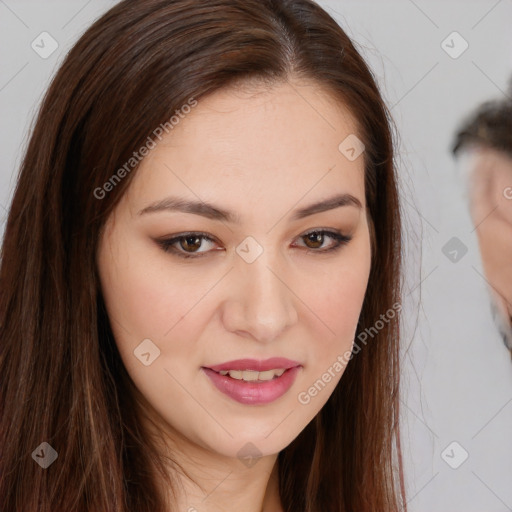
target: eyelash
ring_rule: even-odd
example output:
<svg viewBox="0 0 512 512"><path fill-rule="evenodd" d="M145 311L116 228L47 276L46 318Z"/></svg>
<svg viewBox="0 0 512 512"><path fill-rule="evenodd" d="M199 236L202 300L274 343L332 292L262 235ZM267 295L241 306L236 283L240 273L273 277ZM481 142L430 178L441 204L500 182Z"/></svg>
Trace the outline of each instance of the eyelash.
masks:
<svg viewBox="0 0 512 512"><path fill-rule="evenodd" d="M213 242L215 242L215 240L207 234L202 232L189 232L168 239L156 240L157 242L165 252L170 253L182 258L200 258L212 251L208 251L199 253L187 253L172 246L176 243L189 237L194 237ZM327 235L337 241L337 242L334 246L327 249L312 249L306 248L306 253L318 253L323 254L333 252L335 252L351 241L352 237L345 235L340 232L320 229L316 229L308 232L298 238L304 238L313 234L319 234L323 236Z"/></svg>

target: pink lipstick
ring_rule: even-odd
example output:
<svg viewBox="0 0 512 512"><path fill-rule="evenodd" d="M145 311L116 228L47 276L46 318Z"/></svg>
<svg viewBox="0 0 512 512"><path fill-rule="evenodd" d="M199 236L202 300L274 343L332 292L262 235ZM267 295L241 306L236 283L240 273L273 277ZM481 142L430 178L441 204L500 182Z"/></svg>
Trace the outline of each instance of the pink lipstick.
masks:
<svg viewBox="0 0 512 512"><path fill-rule="evenodd" d="M236 360L201 368L217 389L239 403L256 405L270 403L276 400L286 393L293 384L299 371L302 366L299 362L284 358L277 357L265 360L245 359Z"/></svg>

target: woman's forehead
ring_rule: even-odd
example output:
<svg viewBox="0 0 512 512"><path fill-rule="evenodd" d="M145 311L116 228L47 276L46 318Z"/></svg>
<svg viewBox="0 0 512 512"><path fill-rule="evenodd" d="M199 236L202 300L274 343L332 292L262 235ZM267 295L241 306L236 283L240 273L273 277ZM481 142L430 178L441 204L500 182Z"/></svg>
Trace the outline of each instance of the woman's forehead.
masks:
<svg viewBox="0 0 512 512"><path fill-rule="evenodd" d="M229 195L256 193L263 190L272 196L272 191L291 191L303 195L314 187L321 194L330 192L334 188L348 188L347 192L362 193L364 166L362 156L351 161L340 149L341 142L355 136L355 121L342 105L337 108L333 99L311 87L284 84L257 95L241 95L237 92L221 91L199 103L173 130L163 138L142 162L137 172L135 187L138 191L153 189L155 194L163 189L174 190L178 188L190 193L190 189L201 198L213 190L224 191Z"/></svg>

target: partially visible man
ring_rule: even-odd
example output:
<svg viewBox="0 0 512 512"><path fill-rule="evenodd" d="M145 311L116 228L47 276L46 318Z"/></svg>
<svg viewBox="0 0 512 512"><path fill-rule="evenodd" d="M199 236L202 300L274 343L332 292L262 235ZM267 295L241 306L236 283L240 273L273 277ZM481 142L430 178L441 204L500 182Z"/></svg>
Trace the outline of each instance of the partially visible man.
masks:
<svg viewBox="0 0 512 512"><path fill-rule="evenodd" d="M456 135L452 150L467 178L469 205L472 221L476 231L481 255L483 268L491 296L491 306L494 318L504 342L511 352L512 358L512 80L507 99L485 102L463 123Z"/></svg>

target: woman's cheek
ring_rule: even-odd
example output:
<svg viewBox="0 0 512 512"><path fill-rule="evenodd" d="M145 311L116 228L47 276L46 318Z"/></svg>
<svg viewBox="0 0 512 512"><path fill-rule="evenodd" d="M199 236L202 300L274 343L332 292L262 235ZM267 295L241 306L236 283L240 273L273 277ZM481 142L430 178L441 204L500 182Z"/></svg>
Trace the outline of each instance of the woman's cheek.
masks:
<svg viewBox="0 0 512 512"><path fill-rule="evenodd" d="M354 335L364 299L368 281L368 270L363 264L358 267L340 273L338 277L329 279L324 288L324 292L318 296L317 301L318 306L317 309L326 323L335 333L337 338Z"/></svg>

